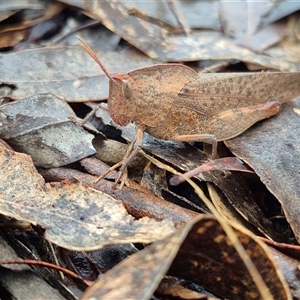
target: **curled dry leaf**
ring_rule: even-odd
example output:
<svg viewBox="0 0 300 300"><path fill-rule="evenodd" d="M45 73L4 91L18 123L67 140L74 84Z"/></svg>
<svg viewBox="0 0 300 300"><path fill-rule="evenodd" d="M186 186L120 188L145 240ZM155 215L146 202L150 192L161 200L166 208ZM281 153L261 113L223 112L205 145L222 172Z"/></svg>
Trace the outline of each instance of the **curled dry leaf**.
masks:
<svg viewBox="0 0 300 300"><path fill-rule="evenodd" d="M4 3L1 3L1 12L8 11L12 9L16 9L17 11L21 11L18 16L24 16L24 19L19 22L12 24L1 26L0 31L0 48L10 47L15 45L22 40L28 35L28 30L32 27L52 18L61 12L65 7L65 6L58 2L47 3L39 2L34 3L25 1L20 2L16 1L16 5L9 6L9 4L3 7ZM29 16L30 9L35 17L30 19L26 15L25 10ZM20 19L17 16L16 20Z"/></svg>
<svg viewBox="0 0 300 300"><path fill-rule="evenodd" d="M260 299L260 295L250 276L246 270L240 258L226 236L221 227L214 217L208 216L200 216L195 218L165 239L154 243L145 249L133 255L109 271L97 282L91 287L87 289L82 298L84 300L94 297L98 299L149 299L159 284L163 275L168 274L190 280L201 285L211 292L223 298L236 299ZM237 225L230 223L256 266L262 275L274 299L291 299L291 295L286 282L281 272L275 264L267 246L248 231Z"/></svg>
<svg viewBox="0 0 300 300"><path fill-rule="evenodd" d="M198 292L197 292L186 287L182 286L181 282L178 279L171 277L168 278L164 278L157 289L156 293L157 293L161 296L166 296L164 297L170 296L175 298L184 299L189 300L187 299L200 300L214 300L218 298L208 296L203 290L202 293Z"/></svg>
<svg viewBox="0 0 300 300"><path fill-rule="evenodd" d="M0 178L0 210L1 214L40 225L46 229L46 239L64 248L75 250L91 250L98 249L108 244L138 242L149 243L169 235L174 229L174 224L169 220L158 221L148 218L135 219L129 215L121 202L102 192L85 187L80 183L69 183L45 184L43 179L36 171L29 156L0 148L1 173Z"/></svg>

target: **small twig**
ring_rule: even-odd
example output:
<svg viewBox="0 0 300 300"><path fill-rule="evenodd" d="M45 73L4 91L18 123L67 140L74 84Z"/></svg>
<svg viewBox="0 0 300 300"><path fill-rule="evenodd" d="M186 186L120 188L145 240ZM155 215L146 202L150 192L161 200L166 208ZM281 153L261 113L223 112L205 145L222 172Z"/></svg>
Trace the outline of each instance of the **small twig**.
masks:
<svg viewBox="0 0 300 300"><path fill-rule="evenodd" d="M177 21L181 26L186 35L189 36L191 34L191 30L185 19L181 13L180 13L176 7L175 2L174 0L170 0L166 2L168 3L170 9L175 17Z"/></svg>
<svg viewBox="0 0 300 300"><path fill-rule="evenodd" d="M78 279L80 280L88 286L90 286L93 282L83 279L82 277L75 273L67 269L57 265L47 262L35 260L25 259L12 259L8 260L2 260L0 261L0 265L19 264L36 265L43 266L60 271L76 279Z"/></svg>
<svg viewBox="0 0 300 300"><path fill-rule="evenodd" d="M166 30L170 33L180 33L184 32L183 28L174 26L164 21L152 16L148 15L145 13L135 8L131 8L127 10L128 15L133 16L140 19L156 25Z"/></svg>
<svg viewBox="0 0 300 300"><path fill-rule="evenodd" d="M52 255L54 259L54 261L56 264L57 265L59 264L57 256L54 249L53 244L49 241L45 240L47 241ZM61 271L59 271L59 274L62 281L64 278L64 273Z"/></svg>

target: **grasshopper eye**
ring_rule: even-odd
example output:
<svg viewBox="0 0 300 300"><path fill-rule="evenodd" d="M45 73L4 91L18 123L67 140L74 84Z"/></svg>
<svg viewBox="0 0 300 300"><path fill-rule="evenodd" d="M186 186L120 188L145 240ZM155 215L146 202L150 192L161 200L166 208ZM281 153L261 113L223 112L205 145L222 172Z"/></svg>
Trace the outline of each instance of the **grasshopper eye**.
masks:
<svg viewBox="0 0 300 300"><path fill-rule="evenodd" d="M184 86L180 92L182 94L184 94L189 92L189 88L185 87Z"/></svg>
<svg viewBox="0 0 300 300"><path fill-rule="evenodd" d="M128 80L124 79L122 81L122 93L124 98L129 99L131 98L132 94L131 84Z"/></svg>

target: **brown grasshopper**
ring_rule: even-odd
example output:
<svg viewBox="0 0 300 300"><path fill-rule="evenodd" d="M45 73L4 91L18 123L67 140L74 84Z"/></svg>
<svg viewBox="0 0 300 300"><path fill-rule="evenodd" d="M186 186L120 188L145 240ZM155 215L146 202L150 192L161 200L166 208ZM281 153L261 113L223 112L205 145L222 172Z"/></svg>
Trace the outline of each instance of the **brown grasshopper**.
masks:
<svg viewBox="0 0 300 300"><path fill-rule="evenodd" d="M136 136L123 160L111 168L102 178L110 171L122 165L120 176L141 145L144 131L157 138L166 140L192 142L197 141L208 142L212 144L212 154L215 158L217 142L232 138L242 133L256 122L274 115L279 111L281 103L286 102L300 95L300 72L240 73L206 73L198 74L193 69L181 64L160 64L133 70L127 73L110 75L101 62L85 42L79 38L83 47L98 64L109 79L108 110L115 123L124 126L131 122L137 123Z"/></svg>

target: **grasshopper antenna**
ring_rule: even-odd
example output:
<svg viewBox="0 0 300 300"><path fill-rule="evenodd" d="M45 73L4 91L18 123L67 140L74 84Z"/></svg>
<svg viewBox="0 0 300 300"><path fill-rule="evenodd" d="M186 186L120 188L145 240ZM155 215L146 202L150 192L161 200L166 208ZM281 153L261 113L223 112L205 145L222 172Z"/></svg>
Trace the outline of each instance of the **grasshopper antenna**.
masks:
<svg viewBox="0 0 300 300"><path fill-rule="evenodd" d="M97 63L105 74L110 80L115 81L115 80L108 72L100 60L96 55L94 52L80 36L76 36L79 40L81 43L81 45L84 49Z"/></svg>

